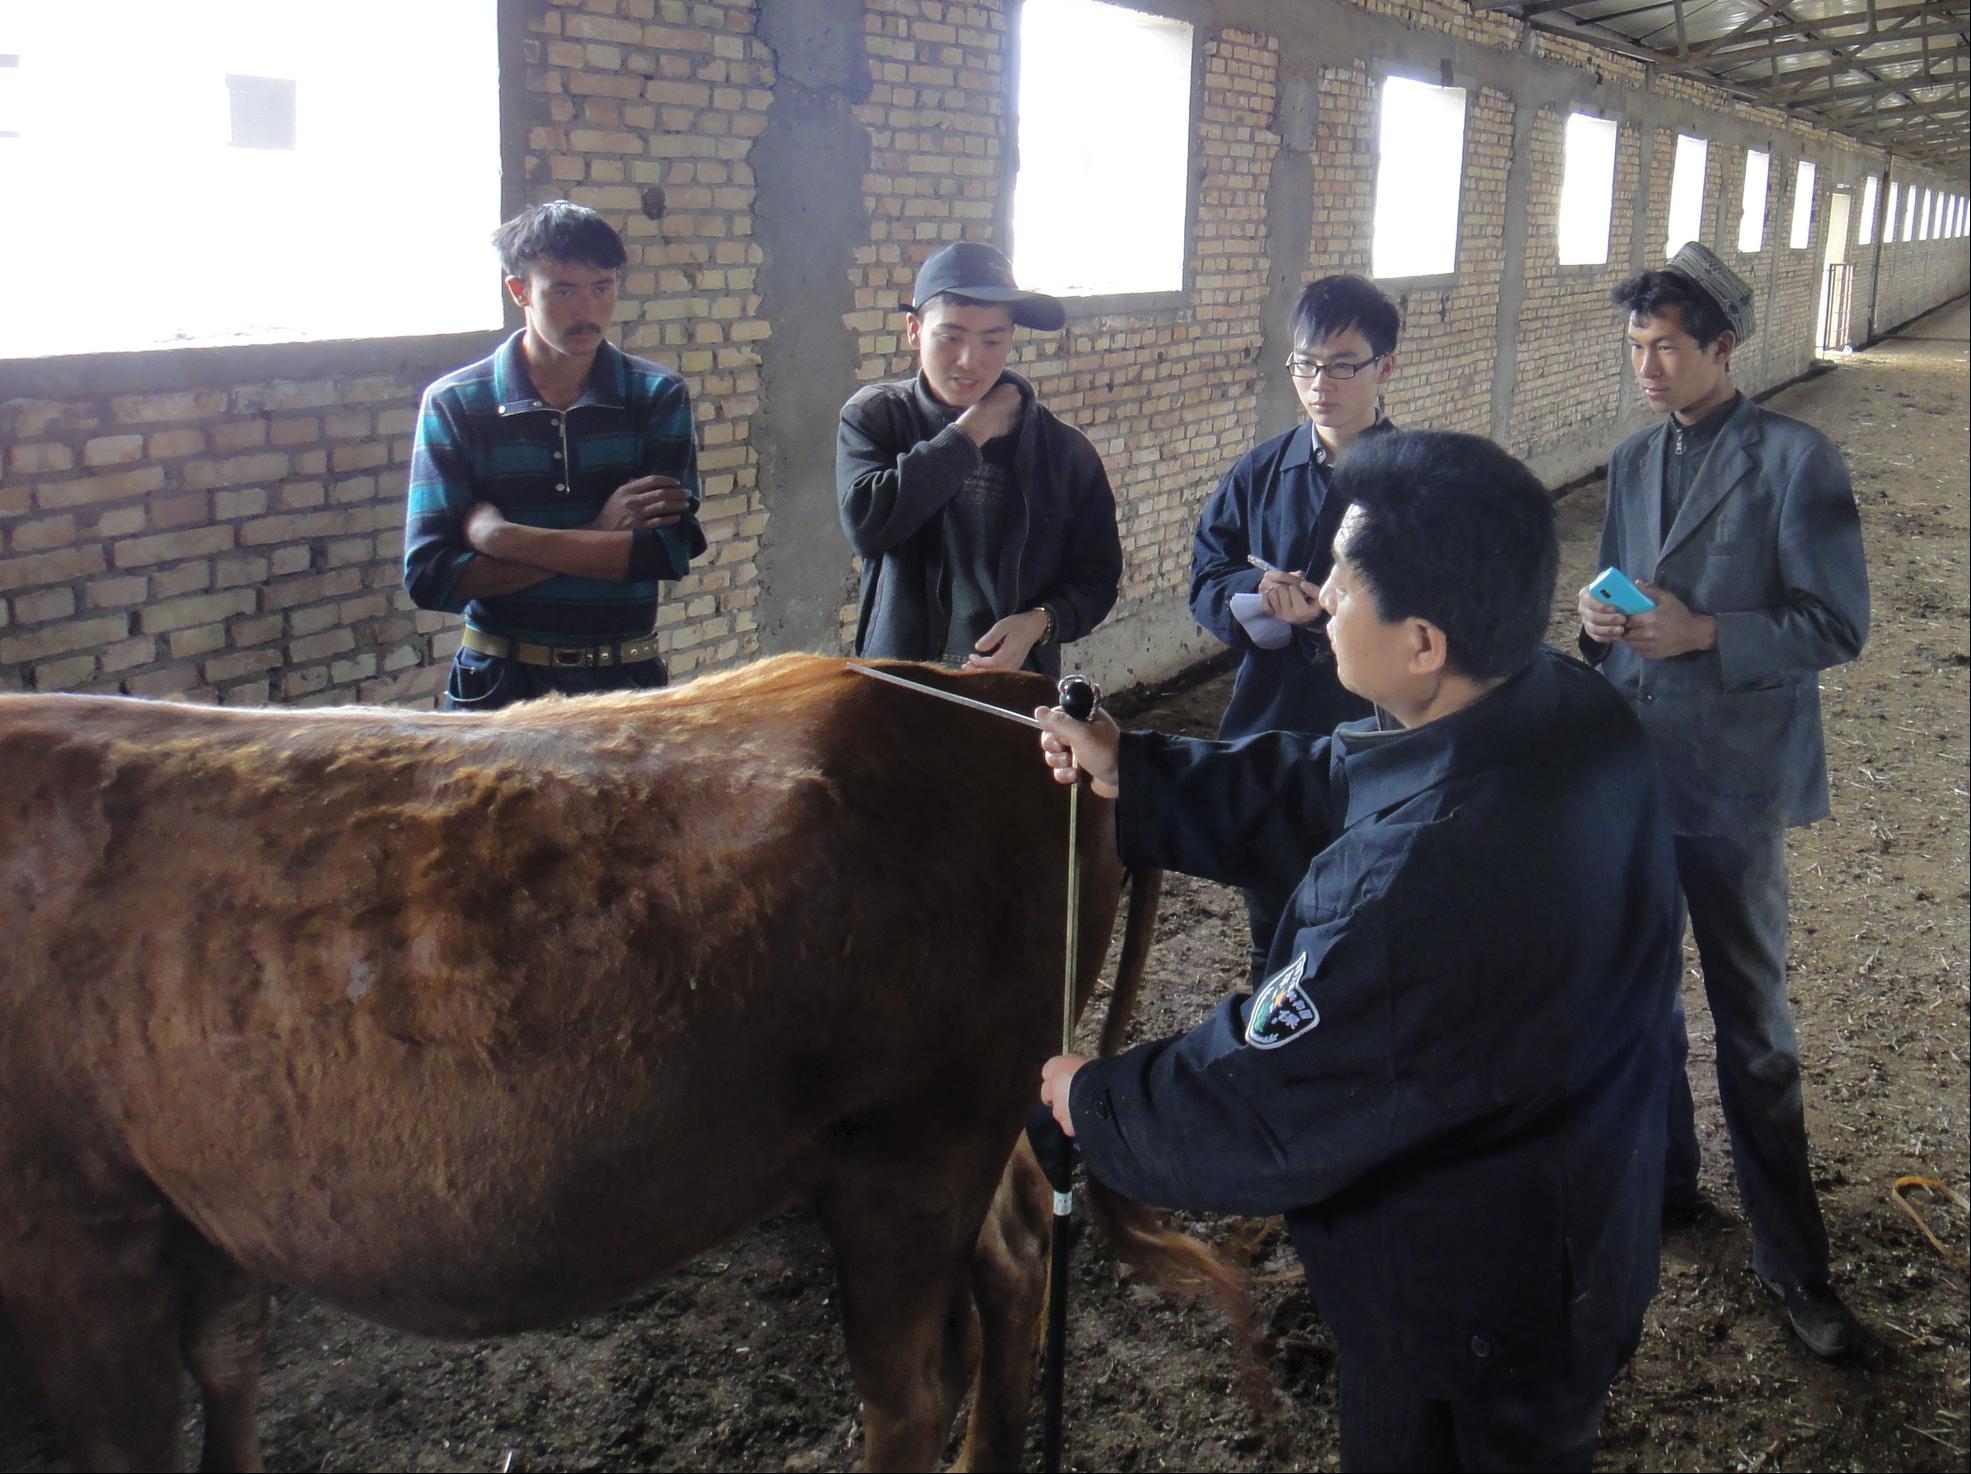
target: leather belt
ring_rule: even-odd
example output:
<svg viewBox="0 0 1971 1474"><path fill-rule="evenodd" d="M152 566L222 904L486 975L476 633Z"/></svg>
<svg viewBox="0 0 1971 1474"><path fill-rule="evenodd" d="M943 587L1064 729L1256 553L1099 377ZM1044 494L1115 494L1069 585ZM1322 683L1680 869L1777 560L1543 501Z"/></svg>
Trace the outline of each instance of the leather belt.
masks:
<svg viewBox="0 0 1971 1474"><path fill-rule="evenodd" d="M565 668L604 668L641 663L659 658L659 640L655 633L633 639L578 646L549 646L515 641L481 631L468 625L460 642L465 647L495 658L511 658L524 664Z"/></svg>

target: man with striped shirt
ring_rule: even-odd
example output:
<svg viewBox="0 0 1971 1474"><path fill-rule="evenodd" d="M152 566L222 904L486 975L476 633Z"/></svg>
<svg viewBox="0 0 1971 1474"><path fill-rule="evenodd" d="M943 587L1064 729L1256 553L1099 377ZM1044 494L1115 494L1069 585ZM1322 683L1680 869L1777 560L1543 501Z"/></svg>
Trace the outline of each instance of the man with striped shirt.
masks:
<svg viewBox="0 0 1971 1474"><path fill-rule="evenodd" d="M415 441L406 528L404 585L419 607L465 614L466 627L442 704L449 710L489 710L538 695L662 687L668 679L654 633L659 581L680 579L707 544L694 516L699 500L694 426L686 385L672 370L625 354L605 340L626 251L616 231L594 210L559 200L527 210L494 233L508 289L526 324L487 358L437 380L424 395Z"/></svg>

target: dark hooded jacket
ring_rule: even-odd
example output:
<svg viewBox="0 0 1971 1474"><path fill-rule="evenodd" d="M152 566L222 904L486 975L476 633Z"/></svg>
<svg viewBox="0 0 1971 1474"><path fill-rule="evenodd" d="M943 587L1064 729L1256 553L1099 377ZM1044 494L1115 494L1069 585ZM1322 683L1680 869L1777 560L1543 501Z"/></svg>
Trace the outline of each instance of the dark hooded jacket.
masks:
<svg viewBox="0 0 1971 1474"><path fill-rule="evenodd" d="M838 428L837 489L843 531L864 565L854 651L864 657L935 660L942 654L949 616L942 512L980 463L981 450L954 422L953 412L933 398L919 376L863 387L843 407ZM1113 495L1101 459L1085 437L1041 406L1030 383L1008 370L1001 379L1018 387L1025 406L1014 438L1013 473L1021 498L991 577L995 619L1043 606L1054 616L1055 642L1033 649L1028 667L1056 677L1060 669L1059 644L1080 638L1096 627L1116 603L1122 566Z"/></svg>

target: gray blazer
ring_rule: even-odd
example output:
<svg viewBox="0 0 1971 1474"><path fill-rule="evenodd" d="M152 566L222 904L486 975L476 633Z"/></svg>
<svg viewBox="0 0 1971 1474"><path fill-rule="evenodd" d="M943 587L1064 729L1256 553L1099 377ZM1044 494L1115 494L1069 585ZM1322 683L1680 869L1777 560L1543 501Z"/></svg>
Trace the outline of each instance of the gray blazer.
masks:
<svg viewBox="0 0 1971 1474"><path fill-rule="evenodd" d="M1611 456L1600 562L1673 592L1693 610L1717 617L1717 647L1660 661L1644 660L1622 644L1604 647L1582 636L1582 648L1635 708L1655 747L1675 832L1690 835L1728 834L1806 824L1829 814L1829 796L1816 673L1856 657L1868 633L1869 595L1859 520L1845 462L1821 431L1742 398L1722 428L1672 527L1662 529L1663 469L1669 422L1627 438Z"/></svg>

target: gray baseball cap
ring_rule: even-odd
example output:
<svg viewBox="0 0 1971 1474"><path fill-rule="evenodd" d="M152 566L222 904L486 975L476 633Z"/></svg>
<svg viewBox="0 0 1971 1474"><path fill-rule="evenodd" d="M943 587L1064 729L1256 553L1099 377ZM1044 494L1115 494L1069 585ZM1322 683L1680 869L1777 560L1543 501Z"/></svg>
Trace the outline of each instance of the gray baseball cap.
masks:
<svg viewBox="0 0 1971 1474"><path fill-rule="evenodd" d="M917 276L910 310L919 312L935 296L946 291L983 302L1009 304L1016 324L1042 331L1059 331L1067 320L1062 302L1051 296L1018 288L1004 253L983 242L960 241L940 249L923 264Z"/></svg>
<svg viewBox="0 0 1971 1474"><path fill-rule="evenodd" d="M1715 302L1725 316L1738 344L1742 345L1754 335L1756 327L1752 288L1714 253L1700 242L1690 241L1681 246L1667 264L1666 269L1684 277Z"/></svg>

